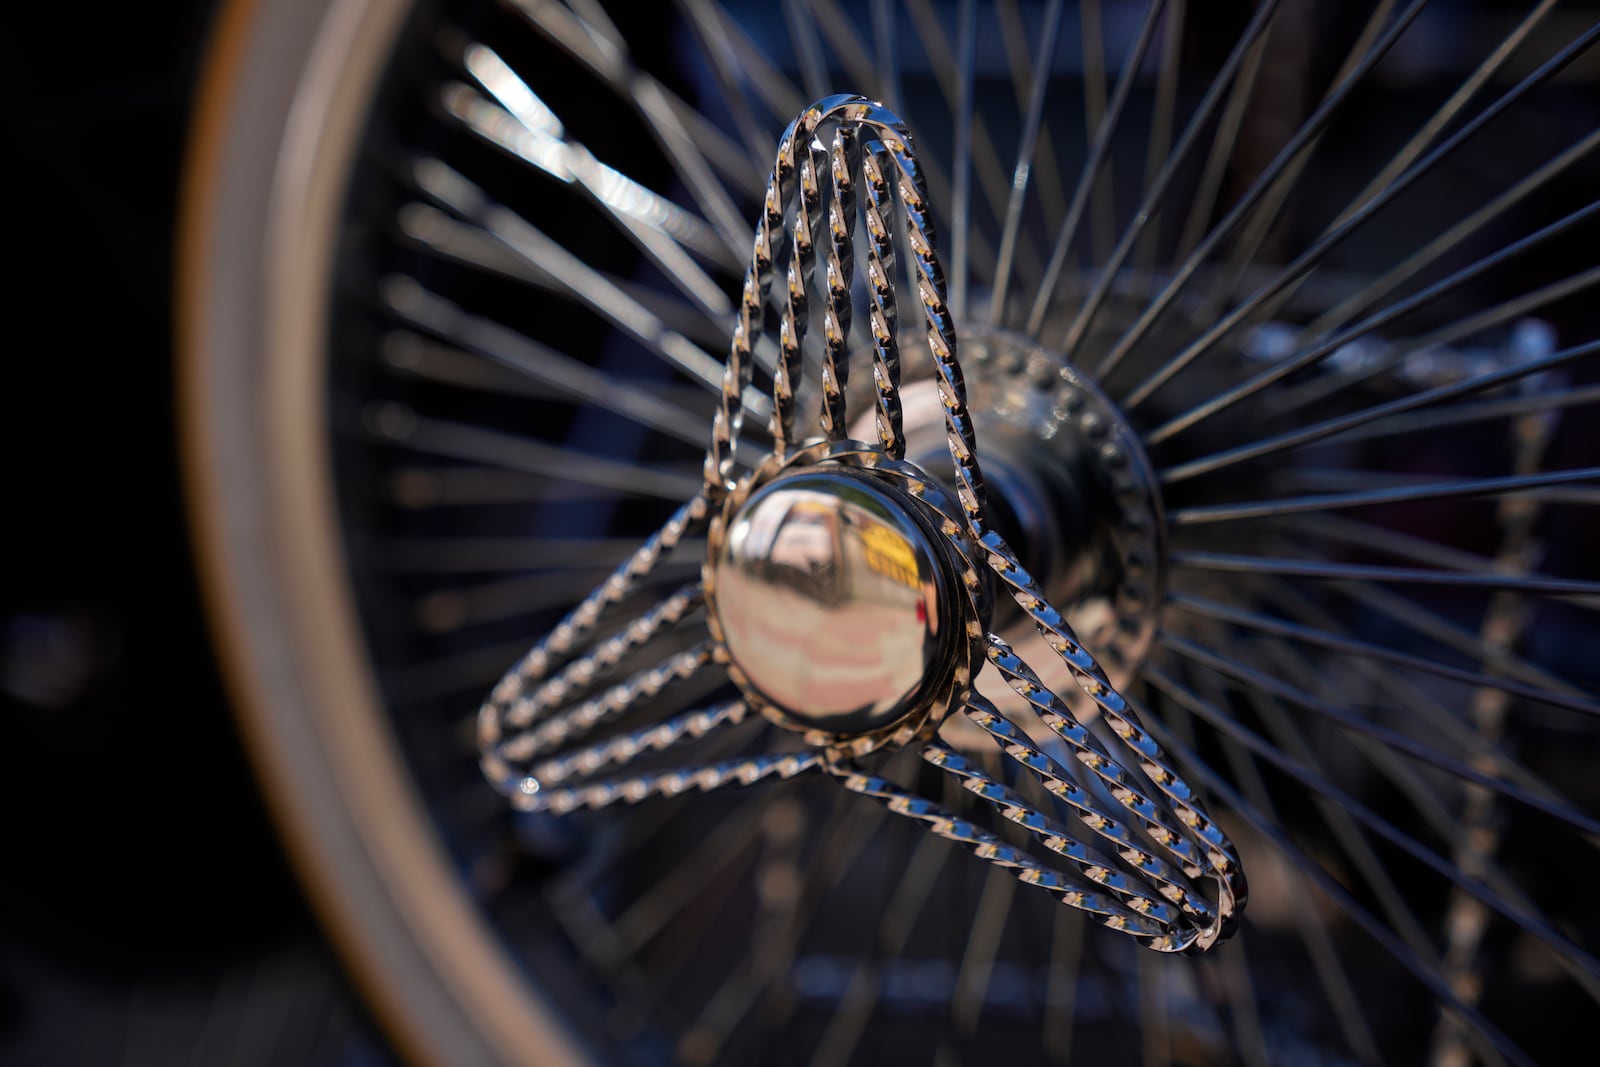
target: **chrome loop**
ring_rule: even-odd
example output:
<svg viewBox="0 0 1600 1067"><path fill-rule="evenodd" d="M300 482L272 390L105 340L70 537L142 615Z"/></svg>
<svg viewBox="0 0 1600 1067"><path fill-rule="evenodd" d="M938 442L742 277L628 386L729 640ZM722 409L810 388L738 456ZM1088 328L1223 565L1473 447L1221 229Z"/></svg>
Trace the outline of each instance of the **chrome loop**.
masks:
<svg viewBox="0 0 1600 1067"><path fill-rule="evenodd" d="M561 812L823 770L844 786L971 848L975 854L1159 952L1202 952L1230 934L1245 899L1244 877L1231 843L997 527L990 506L921 171L906 126L888 109L863 97L838 95L813 103L790 124L781 141L756 228L704 464L702 489L500 681L479 712L479 743L484 774L520 809ZM951 464L949 494L906 456L894 242L903 226ZM916 745L926 763L951 776L1065 863L1047 865L965 819L857 766L853 760L881 748ZM741 726L754 710L798 735L809 747L620 778L595 777L644 756ZM989 628L992 591L1004 591L1045 640L1115 738L1092 735L1025 661ZM865 220L867 316L872 340L875 446L847 439L848 337L858 212ZM1084 840L934 735L957 709L1094 834ZM771 396L771 455L742 476L735 458L776 269L786 273ZM703 575L602 641L593 641L597 628L685 538L705 533ZM643 708L667 687L700 675L714 664L739 686L742 699L595 740L596 731ZM1058 738L1082 768L1063 766L973 687L986 661L1016 694L1039 729ZM798 410L813 292L822 289L821 440L808 439ZM709 635L593 692L651 644L696 627L703 618ZM819 238L827 256L820 280L814 262Z"/></svg>

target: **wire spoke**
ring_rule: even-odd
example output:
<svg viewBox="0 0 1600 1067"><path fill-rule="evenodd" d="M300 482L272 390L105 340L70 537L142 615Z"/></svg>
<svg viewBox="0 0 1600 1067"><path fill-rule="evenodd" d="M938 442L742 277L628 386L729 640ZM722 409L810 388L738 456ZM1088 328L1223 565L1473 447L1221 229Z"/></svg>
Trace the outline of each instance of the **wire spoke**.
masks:
<svg viewBox="0 0 1600 1067"><path fill-rule="evenodd" d="M950 265L950 307L957 322L965 322L967 314L970 252L968 246L971 239L972 223L971 189L973 165L972 128L975 117L976 47L977 26L975 0L960 0L958 36L960 52L958 66L960 87L956 106L952 168L952 261Z"/></svg>
<svg viewBox="0 0 1600 1067"><path fill-rule="evenodd" d="M1004 868L991 867L986 876L956 977L948 1010L956 1033L969 1040L976 1032L983 1003L991 977L999 943L1013 906L1017 881Z"/></svg>
<svg viewBox="0 0 1600 1067"><path fill-rule="evenodd" d="M1141 196L1148 196L1163 166L1168 158L1177 99L1187 0L1174 0L1167 13L1161 51L1161 59L1156 88L1154 109L1146 152L1145 168ZM1150 274L1156 251L1155 234L1152 230L1136 247L1136 271L1140 274Z"/></svg>
<svg viewBox="0 0 1600 1067"><path fill-rule="evenodd" d="M826 900L879 829L887 815L886 808L858 803L849 794L841 792L823 826L816 833L818 844L797 898L785 912L775 912L764 934L764 943L745 956L744 965L732 971L710 999L680 1043L680 1051L704 1049L712 1053L703 1062L716 1062L716 1055L752 1008L771 991L789 970L804 936Z"/></svg>
<svg viewBox="0 0 1600 1067"><path fill-rule="evenodd" d="M592 576L604 574L630 557L639 545L631 539L607 539L475 536L471 537L437 537L424 540L394 540L381 559L388 568L405 573L462 574L577 568ZM705 552L705 541L685 540L680 547L697 567ZM671 559L661 566L671 566Z"/></svg>
<svg viewBox="0 0 1600 1067"><path fill-rule="evenodd" d="M1500 370L1467 378L1461 381L1415 392L1344 415L1323 420L1252 443L1198 458L1163 470L1160 475L1164 484L1172 484L1202 474L1208 474L1256 457L1310 444L1382 419L1468 396L1561 368L1600 353L1600 341L1591 341L1541 358L1524 361ZM1600 282L1600 267L1563 283L1565 292L1575 291Z"/></svg>
<svg viewBox="0 0 1600 1067"><path fill-rule="evenodd" d="M1229 92L1199 178L1184 214L1185 221L1171 259L1175 262L1186 260L1205 235L1214 216L1229 162L1236 151L1252 97L1267 55L1268 35L1252 36L1246 31L1230 60L1237 70L1237 75L1213 79L1210 89L1221 100L1220 91L1227 85ZM1277 10L1270 2L1257 9L1256 18L1261 20L1264 10L1270 10L1274 18ZM1270 20L1261 24L1268 31L1274 23ZM1389 0L1384 0L1383 7L1389 6ZM1373 18L1382 17L1375 10Z"/></svg>
<svg viewBox="0 0 1600 1067"><path fill-rule="evenodd" d="M414 451L535 474L545 478L602 487L623 494L678 502L699 490L700 482L697 473L633 464L554 445L534 438L490 430L468 423L412 416L405 420L383 420L391 428L382 434L384 439Z"/></svg>
<svg viewBox="0 0 1600 1067"><path fill-rule="evenodd" d="M1038 51L1033 64L1034 78L1021 133L1017 159L1005 211L1000 247L997 257L989 318L991 324L1004 321L1004 308L1021 225L1026 195L1044 113L1050 71L1060 31L1062 0L1050 0L1038 40ZM963 41L963 49L972 48L972 42Z"/></svg>
<svg viewBox="0 0 1600 1067"><path fill-rule="evenodd" d="M1428 0L1413 0L1342 80L1338 83L1223 219L1217 223L1135 322L1104 357L1095 373L1102 382L1126 357L1177 298L1218 244L1234 232L1264 195L1274 186L1279 176L1326 125L1338 107L1388 51L1421 12Z"/></svg>
<svg viewBox="0 0 1600 1067"><path fill-rule="evenodd" d="M1223 303L1233 294L1258 255L1290 197L1300 186L1300 177L1324 137L1320 130L1277 177L1267 190L1261 205L1253 210L1243 231L1222 267L1215 274L1209 293L1202 299L1198 315L1199 321L1209 321L1215 318ZM1331 88L1324 93L1323 100L1338 86L1370 48L1392 11L1395 0L1380 0L1369 15L1359 35L1331 80ZM1283 46L1286 63L1293 64L1305 47L1303 40L1307 32L1297 11L1285 20ZM1270 115L1275 107L1273 100L1264 96L1259 108Z"/></svg>
<svg viewBox="0 0 1600 1067"><path fill-rule="evenodd" d="M1471 782L1564 822L1586 834L1600 835L1600 820L1576 810L1560 799L1538 794L1461 761L1430 745L1368 720L1341 706L1319 698L1260 670L1222 656L1184 637L1168 634L1162 637L1163 645L1182 657L1245 684L1311 711L1348 730L1369 736L1400 752L1432 766L1460 780Z"/></svg>
<svg viewBox="0 0 1600 1067"><path fill-rule="evenodd" d="M1029 32L1024 22L1017 0L997 0L993 7L1011 74L1011 80L1019 113L1025 112L1038 78L1051 78L1054 72L1050 69L1038 70L1033 66ZM1035 163L1038 180L1032 184L1040 202L1047 229L1053 229L1065 214L1064 185L1050 128L1047 122L1040 128Z"/></svg>
<svg viewBox="0 0 1600 1067"><path fill-rule="evenodd" d="M726 296L706 277L688 251L730 270L738 265L711 228L697 216L598 160L584 144L529 126L530 119L519 117L498 101L491 101L463 83L449 82L439 92L439 103L444 112L462 128L561 185L576 188L612 219L613 223L666 271L681 269L692 272L687 292L698 304L714 309L719 303L731 314Z"/></svg>
<svg viewBox="0 0 1600 1067"><path fill-rule="evenodd" d="M611 411L691 445L701 446L705 439L706 413L696 413L619 375L597 372L593 367L497 323L468 314L437 295L418 288L404 305L406 321L448 339L460 348L450 347L417 334L399 331L385 340L385 358L390 364L414 374L457 385L474 385L497 392L508 391L499 380L486 381L476 372L486 361L514 372L516 384L529 386L529 395L550 395L546 390Z"/></svg>
<svg viewBox="0 0 1600 1067"><path fill-rule="evenodd" d="M1365 336L1454 290L1482 274L1599 215L1600 205L1597 201L1433 284L1411 297L1397 303L1326 339L1307 351L1279 361L1269 368L1158 426L1145 437L1148 444L1159 443L1255 394L1292 373L1321 361L1352 341ZM1600 130L1589 139L1600 145Z"/></svg>
<svg viewBox="0 0 1600 1067"><path fill-rule="evenodd" d="M1175 509L1169 516L1174 524L1182 526L1375 505L1519 493L1547 487L1600 482L1600 467L1544 472L1539 474L1463 480L1332 494L1284 498L1275 500L1223 504Z"/></svg>
<svg viewBox="0 0 1600 1067"><path fill-rule="evenodd" d="M1513 1063L1532 1067L1532 1061L1473 1006L1464 1002L1433 968L1409 949L1399 937L1366 909L1316 859L1295 843L1276 821L1264 816L1256 807L1245 800L1231 784L1157 721L1151 729L1165 747L1174 752L1207 788L1283 855L1286 861L1428 989L1437 998L1442 1008L1463 1020L1474 1033Z"/></svg>
<svg viewBox="0 0 1600 1067"><path fill-rule="evenodd" d="M1433 691L1420 688L1411 677L1393 670L1381 660L1355 658L1351 665L1360 677L1392 698L1385 705L1415 718L1420 727L1452 742L1479 766L1514 780L1529 790L1559 801L1561 793L1463 721L1456 710L1442 704ZM1449 836L1455 817L1441 808L1432 785L1421 780L1393 751L1378 743L1359 739L1359 746L1369 759L1386 767L1386 774L1411 796L1419 811L1427 814L1441 836ZM1254 581L1263 587L1263 596L1278 608L1309 626L1331 633L1338 624L1330 614L1295 587L1278 579L1258 575ZM1294 668L1306 684L1318 684L1322 677L1285 643L1279 642L1269 647L1277 660ZM1600 839L1590 843L1600 849Z"/></svg>
<svg viewBox="0 0 1600 1067"><path fill-rule="evenodd" d="M1489 591L1500 590L1539 594L1556 598L1600 597L1600 582L1535 575L1479 573L1467 574L1444 570L1374 566L1322 561L1194 552L1174 552L1169 559L1172 567L1238 573L1262 573L1325 579L1363 579L1394 584L1428 584L1462 586Z"/></svg>
<svg viewBox="0 0 1600 1067"><path fill-rule="evenodd" d="M1317 538L1368 549L1399 558L1430 563L1436 566L1475 574L1494 575L1502 573L1496 560L1437 543L1417 536L1336 515L1309 515L1292 520L1296 528ZM1551 577L1525 568L1518 571L1523 576L1535 579L1545 579Z"/></svg>
<svg viewBox="0 0 1600 1067"><path fill-rule="evenodd" d="M1600 37L1600 25L1596 26L1501 96L1459 130L1324 233L1269 282L1140 383L1123 401L1127 409L1135 408L1197 358L1210 350L1226 335L1295 280L1316 267L1338 243L1501 114L1526 93L1561 70Z"/></svg>
<svg viewBox="0 0 1600 1067"><path fill-rule="evenodd" d="M1079 7L1079 31L1084 90L1085 130L1099 129L1105 121L1107 77L1102 5L1101 0L1081 0ZM1101 203L1107 187L1097 182L1092 188L1090 212L1092 229L1092 255L1096 261L1103 259L1102 250L1109 242L1107 225L1115 210L1101 210Z"/></svg>
<svg viewBox="0 0 1600 1067"><path fill-rule="evenodd" d="M1328 796L1313 795L1313 804L1332 837L1371 889L1389 925L1422 960L1437 968L1440 956L1428 934L1358 821ZM1261 715L1274 743L1287 755L1323 774L1323 769L1313 749L1282 708L1269 694L1254 692L1246 694L1252 706ZM1152 673L1151 682L1189 710L1198 701L1219 715L1224 699L1219 677L1212 672L1201 672L1210 698L1205 700L1163 674ZM1237 739L1230 737L1225 740L1249 763L1256 759Z"/></svg>
<svg viewBox="0 0 1600 1067"><path fill-rule="evenodd" d="M565 569L559 571L498 577L469 587L440 589L426 595L417 602L416 613L420 627L431 632L451 632L464 627L566 608L581 599L594 585L593 572L583 569ZM665 581L682 582L694 564L685 561L675 566L663 566L660 578ZM659 592L646 585L646 589L659 596Z"/></svg>
<svg viewBox="0 0 1600 1067"><path fill-rule="evenodd" d="M705 146L726 140L725 135L711 123L695 122L692 131L686 116L697 116L697 112L647 74L638 70L627 57L625 45L599 27L549 0L509 0L534 30L569 53L635 109L672 163L708 221L718 232L737 262L744 258L747 243L746 224L726 189L716 177ZM745 164L731 169L754 189L765 161L753 161L735 149L731 155Z"/></svg>
<svg viewBox="0 0 1600 1067"><path fill-rule="evenodd" d="M478 189L444 164L431 162L425 167L419 166L418 175L428 193L524 259L537 264L570 295L660 358L720 394L724 364L676 331L581 258L514 213L487 200ZM747 390L743 405L756 414L770 412L770 402L758 392Z"/></svg>
<svg viewBox="0 0 1600 1067"><path fill-rule="evenodd" d="M850 1062L883 992L882 961L901 957L952 852L950 842L933 834L923 834L877 924L871 951L863 954L844 995L839 1011L833 1015L811 1058L812 1067L829 1067Z"/></svg>
<svg viewBox="0 0 1600 1067"><path fill-rule="evenodd" d="M1128 98L1158 26L1166 0L1148 0L1137 37L1126 58L1109 106L1100 119L1075 186L1072 200L1053 243L1050 259L1038 288L1025 330L1029 335L1037 337L1043 327L1051 299L1058 285L1084 214L1095 198L1098 178L1109 163L1111 146ZM1004 293L997 285L995 311L1003 306ZM1096 217L1110 221L1111 213L1095 211ZM994 322L1002 320L995 314Z"/></svg>
<svg viewBox="0 0 1600 1067"><path fill-rule="evenodd" d="M1554 6L1556 0L1543 0L1485 59L1428 121L1347 206L1334 221L1335 226L1347 219L1356 207L1375 195L1404 171L1427 147L1460 111L1498 72ZM1276 309L1291 296L1298 283L1273 301L1270 307ZM1453 247L1447 242L1438 242L1438 249ZM1313 328L1306 332L1314 336L1320 330ZM1257 228L1261 237L1265 236L1265 228Z"/></svg>
<svg viewBox="0 0 1600 1067"><path fill-rule="evenodd" d="M1277 747L1241 725L1231 717L1175 685L1167 692L1187 709L1299 783L1336 803L1341 810L1393 845L1474 897L1540 941L1556 954L1581 969L1594 973L1600 972L1600 963L1532 912L1507 899L1476 878L1460 870L1335 785L1321 773L1285 754ZM1320 864L1307 860L1315 870L1322 871Z"/></svg>
<svg viewBox="0 0 1600 1067"><path fill-rule="evenodd" d="M1362 1013L1350 980L1340 960L1327 923L1318 909L1301 907L1292 910L1295 926L1348 1045L1364 1063L1380 1062L1371 1032ZM1221 742L1232 776L1249 801L1280 826L1282 821L1273 803L1253 757L1231 738L1223 738ZM1145 674L1151 686L1163 690L1174 682L1156 667ZM1171 726L1190 745L1195 744L1190 719L1180 719ZM1284 871L1302 894L1308 880L1295 868L1287 865Z"/></svg>
<svg viewBox="0 0 1600 1067"><path fill-rule="evenodd" d="M1066 361L1071 362L1146 225L1153 219L1192 148L1198 143L1209 120L1230 84L1238 88L1237 75L1249 56L1259 57L1262 45L1282 0L1263 0L1185 127L1177 145L1172 150L1105 265L1097 273L1096 282L1068 327L1061 346ZM1037 290L1027 332L1036 337L1044 322L1055 283L1047 279Z"/></svg>
<svg viewBox="0 0 1600 1067"><path fill-rule="evenodd" d="M958 114L963 87L960 82L959 67L943 27L929 0L906 0L905 6L929 60L933 74L951 112ZM970 133L970 161L986 202L996 210L1009 199L1010 181L1000 162L1001 157L979 112L974 108ZM1023 233L1017 244L1016 258L1026 273L1035 276L1040 268L1038 254L1028 234ZM970 252L974 262L992 261L995 255L986 242L980 245L981 231L974 230ZM925 161L930 187L936 200L942 199L935 179L940 172Z"/></svg>
<svg viewBox="0 0 1600 1067"><path fill-rule="evenodd" d="M1277 746L1244 728L1227 714L1167 680L1164 690L1177 702L1295 780L1333 802L1336 810L1355 820L1529 933L1574 967L1590 973L1600 973L1600 964L1564 935L1540 919L1535 912L1503 896L1482 881L1459 868L1342 791L1318 771L1284 753Z"/></svg>
<svg viewBox="0 0 1600 1067"><path fill-rule="evenodd" d="M1184 594L1173 594L1169 600L1177 608L1219 621L1241 625L1260 633L1289 637L1301 642L1356 657L1391 663L1408 669L1451 679L1470 685L1491 688L1539 702L1600 717L1600 703L1556 693L1509 679L1451 666L1381 646Z"/></svg>
<svg viewBox="0 0 1600 1067"><path fill-rule="evenodd" d="M1344 431L1341 436L1342 444L1435 430L1472 423L1504 419L1515 419L1531 415L1546 415L1568 408L1600 403L1600 385L1547 393L1538 393L1466 405L1454 405L1402 415L1384 417L1354 431Z"/></svg>

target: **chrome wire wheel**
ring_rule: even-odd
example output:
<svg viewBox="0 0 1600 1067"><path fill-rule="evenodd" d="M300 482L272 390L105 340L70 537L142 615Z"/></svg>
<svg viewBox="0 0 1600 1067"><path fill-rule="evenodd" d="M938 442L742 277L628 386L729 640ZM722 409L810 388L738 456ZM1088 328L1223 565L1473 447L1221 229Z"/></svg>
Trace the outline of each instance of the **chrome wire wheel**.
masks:
<svg viewBox="0 0 1600 1067"><path fill-rule="evenodd" d="M1600 915L1583 891L1599 867L1597 616L1597 324L1595 11L1571 5L1059 3L462 3L352 1L231 8L197 128L184 268L188 455L203 564L253 752L320 906L382 1017L419 1062L1246 1062L1528 1062L1565 1053L1600 1000Z"/></svg>

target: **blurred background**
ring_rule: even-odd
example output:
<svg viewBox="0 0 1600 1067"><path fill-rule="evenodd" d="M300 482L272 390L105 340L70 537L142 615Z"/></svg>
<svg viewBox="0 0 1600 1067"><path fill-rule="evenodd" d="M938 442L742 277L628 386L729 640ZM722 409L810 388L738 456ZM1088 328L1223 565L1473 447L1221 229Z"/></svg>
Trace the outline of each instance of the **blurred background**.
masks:
<svg viewBox="0 0 1600 1067"><path fill-rule="evenodd" d="M7 1065L385 1064L392 1062L365 1020L302 901L263 811L238 744L200 614L181 504L174 432L170 262L182 153L198 68L216 5L206 0L130 5L91 1L9 6L0 40L8 243L16 255L4 403L6 545L0 613L0 1062Z"/></svg>

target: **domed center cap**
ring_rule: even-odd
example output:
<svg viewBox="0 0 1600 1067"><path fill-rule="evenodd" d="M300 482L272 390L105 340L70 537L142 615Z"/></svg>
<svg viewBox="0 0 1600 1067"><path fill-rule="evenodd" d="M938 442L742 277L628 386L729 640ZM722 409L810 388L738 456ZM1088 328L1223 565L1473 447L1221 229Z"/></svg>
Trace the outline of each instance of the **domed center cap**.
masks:
<svg viewBox="0 0 1600 1067"><path fill-rule="evenodd" d="M712 627L728 653L730 674L768 716L791 728L845 738L887 729L920 710L919 700L935 691L948 663L953 625L945 616L950 582L940 552L914 513L921 505L891 485L856 469L810 469L774 480L751 495L733 515L708 564Z"/></svg>

